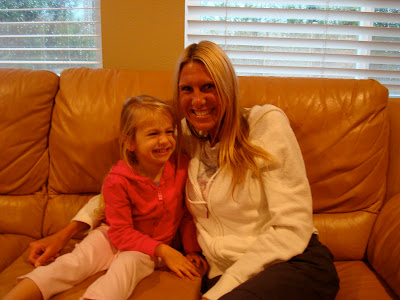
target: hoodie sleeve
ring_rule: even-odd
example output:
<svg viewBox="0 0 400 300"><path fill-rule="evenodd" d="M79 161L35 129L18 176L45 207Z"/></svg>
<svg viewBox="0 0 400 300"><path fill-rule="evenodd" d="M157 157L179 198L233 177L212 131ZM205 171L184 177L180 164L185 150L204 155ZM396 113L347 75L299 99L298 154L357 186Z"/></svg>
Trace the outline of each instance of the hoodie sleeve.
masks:
<svg viewBox="0 0 400 300"><path fill-rule="evenodd" d="M86 205L81 208L77 214L73 217L71 221L76 221L88 224L90 226L90 230L96 227L101 220L101 217L96 214L96 212L99 208L100 195L97 195L93 197L86 203Z"/></svg>
<svg viewBox="0 0 400 300"><path fill-rule="evenodd" d="M121 176L115 175L109 175L106 179L103 185L103 192L105 204L105 211L106 219L110 227L108 231L108 236L113 245L119 250L130 251L139 251L154 257L154 253L156 248L161 242L155 240L149 236L135 229L133 225L131 203L128 196L124 181Z"/></svg>

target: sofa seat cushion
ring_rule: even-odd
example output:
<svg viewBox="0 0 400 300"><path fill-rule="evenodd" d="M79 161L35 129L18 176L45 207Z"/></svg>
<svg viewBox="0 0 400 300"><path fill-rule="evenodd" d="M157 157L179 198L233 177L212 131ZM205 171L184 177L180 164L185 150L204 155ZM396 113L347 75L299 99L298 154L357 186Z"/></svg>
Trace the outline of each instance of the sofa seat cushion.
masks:
<svg viewBox="0 0 400 300"><path fill-rule="evenodd" d="M22 254L22 253L34 239L30 237L22 235L8 234L0 234L0 272L4 269L9 265Z"/></svg>
<svg viewBox="0 0 400 300"><path fill-rule="evenodd" d="M127 300L152 300L156 299L173 300L192 300L199 299L200 295L201 279L197 278L193 281L188 278L182 279L178 278L176 275L169 271L163 270L155 270L152 274L141 281L136 287L132 295ZM87 288L98 278L106 272L102 271L92 276L69 290L68 290L53 297L52 300L72 300L79 299L84 293Z"/></svg>
<svg viewBox="0 0 400 300"><path fill-rule="evenodd" d="M0 235L0 241L3 246L2 240L3 236L7 236L7 241L10 245L13 240L19 241L21 243L15 246L16 258L11 264L0 273L0 300L10 290L16 285L16 278L30 272L34 269L34 266L29 263L27 259L29 252L29 243L35 240L28 237L24 241L24 236L20 236L14 235L12 240L12 235ZM78 240L72 240L63 250L61 254L63 254L71 251ZM16 251L18 248L18 253Z"/></svg>
<svg viewBox="0 0 400 300"><path fill-rule="evenodd" d="M397 299L386 285L373 270L371 270L367 263L360 261L336 261L335 264L340 280L340 288L336 298L336 300L354 300L377 299L381 300L392 299Z"/></svg>
<svg viewBox="0 0 400 300"><path fill-rule="evenodd" d="M138 284L133 293L128 300L152 300L156 299L177 300L197 300L200 296L201 278L197 278L193 281L188 278L181 279L171 272L165 269L155 270L151 275L144 279ZM28 273L35 268L26 260L30 249L26 249L24 253L20 256L8 267L0 274L0 300L16 283L16 278L20 276ZM51 298L52 299L75 300L80 298L88 287L99 277L105 273L105 271L96 274L88 278L79 284L72 288ZM63 250L61 254L67 253L73 250L74 246L81 240L72 240ZM27 246L31 240L25 242ZM5 235L0 235L0 242L2 237ZM21 245L20 249L25 249Z"/></svg>

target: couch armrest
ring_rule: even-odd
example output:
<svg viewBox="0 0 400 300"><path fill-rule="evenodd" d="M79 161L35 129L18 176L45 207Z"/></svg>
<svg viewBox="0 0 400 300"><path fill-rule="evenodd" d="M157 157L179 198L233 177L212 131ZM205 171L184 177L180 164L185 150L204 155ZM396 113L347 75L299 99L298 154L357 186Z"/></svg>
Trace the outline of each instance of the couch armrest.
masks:
<svg viewBox="0 0 400 300"><path fill-rule="evenodd" d="M400 213L400 194L397 194L385 203L379 214L370 237L367 252L368 260L373 269L382 277L398 296L400 296Z"/></svg>

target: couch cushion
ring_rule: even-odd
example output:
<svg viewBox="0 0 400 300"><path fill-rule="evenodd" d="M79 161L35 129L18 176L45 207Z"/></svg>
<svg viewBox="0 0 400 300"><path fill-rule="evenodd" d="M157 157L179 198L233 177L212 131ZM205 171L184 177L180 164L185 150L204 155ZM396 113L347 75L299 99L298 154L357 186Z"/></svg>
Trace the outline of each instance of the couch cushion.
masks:
<svg viewBox="0 0 400 300"><path fill-rule="evenodd" d="M334 260L362 260L364 257L364 252L368 243L372 227L373 227L376 215L369 212L361 211L354 211L356 212L329 214L314 214L314 226L319 229L320 241L330 249L334 256ZM349 228L351 228L351 233L349 232Z"/></svg>
<svg viewBox="0 0 400 300"><path fill-rule="evenodd" d="M42 192L38 192L31 195L18 196L4 195L0 195L0 233L20 234L30 236L34 238L40 238L42 233L42 224L47 195Z"/></svg>
<svg viewBox="0 0 400 300"><path fill-rule="evenodd" d="M43 236L47 236L55 233L62 228L67 225L76 214L86 203L94 195L84 195L50 194L48 198L45 214L43 222ZM86 235L81 234L76 238L82 238Z"/></svg>
<svg viewBox="0 0 400 300"><path fill-rule="evenodd" d="M1 113L0 132L0 194L8 194L21 195L34 193L39 190L47 183L49 162L47 144L52 110L56 93L58 89L59 76L49 71L18 69L0 69L0 109Z"/></svg>
<svg viewBox="0 0 400 300"><path fill-rule="evenodd" d="M0 272L9 265L16 259L21 255L28 246L30 242L34 241L34 239L30 237L21 235L7 234L0 234Z"/></svg>
<svg viewBox="0 0 400 300"><path fill-rule="evenodd" d="M64 70L60 76L60 89L57 95L49 141L50 157L50 163L49 188L53 191L60 193L98 193L105 176L119 157L119 153L117 141L119 132L119 119L123 101L129 96L134 96L140 94L150 94L164 100L171 99L172 93L172 72L115 70L103 69L91 69L79 68Z"/></svg>
<svg viewBox="0 0 400 300"><path fill-rule="evenodd" d="M128 299L131 300L151 300L155 299L178 300L192 300L199 299L200 294L201 278L197 278L193 281L187 278L181 279L169 271L163 270L157 270L138 284L133 293ZM16 283L15 279L19 276L26 274L35 268L27 262L28 249L13 262L11 266L5 269L0 275L0 300ZM74 300L82 296L89 285L106 272L103 271L93 275L71 289L59 294L51 299L60 299L66 300L69 299ZM72 251L77 240L73 240L63 249L62 254Z"/></svg>
<svg viewBox="0 0 400 300"><path fill-rule="evenodd" d="M14 286L16 285L16 281L17 277L24 275L30 272L34 269L34 266L27 261L27 258L30 250L25 248L27 247L23 247L18 255L19 255L12 264L5 269L0 274L0 299ZM72 250L77 241L72 239L67 246L62 250L61 254L64 254Z"/></svg>
<svg viewBox="0 0 400 300"><path fill-rule="evenodd" d="M386 202L381 211L374 226L369 242L367 254L368 260L371 265L390 286L400 298L400 226L400 193L396 196Z"/></svg>
<svg viewBox="0 0 400 300"><path fill-rule="evenodd" d="M389 99L388 104L388 111L390 122L390 160L387 182L387 187L386 200L390 199L395 195L400 193L400 135L400 103L399 99Z"/></svg>
<svg viewBox="0 0 400 300"><path fill-rule="evenodd" d="M335 300L355 300L376 299L383 300L396 299L396 296L388 289L386 284L379 278L379 276L372 271L365 262L359 261L338 261L334 263L340 279L340 288Z"/></svg>

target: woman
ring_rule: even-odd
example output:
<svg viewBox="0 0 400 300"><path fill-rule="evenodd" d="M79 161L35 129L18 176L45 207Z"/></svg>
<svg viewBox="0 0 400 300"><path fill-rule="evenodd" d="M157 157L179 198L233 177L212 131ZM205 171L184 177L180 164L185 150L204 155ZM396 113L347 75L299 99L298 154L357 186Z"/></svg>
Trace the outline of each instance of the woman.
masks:
<svg viewBox="0 0 400 300"><path fill-rule="evenodd" d="M239 106L237 78L229 58L215 43L204 41L187 47L179 60L175 79L174 104L178 112L184 117L181 128L184 138L184 147L191 158L189 166L189 177L186 188L187 204L194 218L198 233L198 241L210 267L203 284L203 299L334 299L338 289L338 279L330 251L319 242L317 232L312 223L312 200L303 160L296 138L284 113L273 105L256 106L246 111ZM58 241L47 243L61 245L81 222L64 229L66 233L50 238ZM42 249L37 251L34 244L30 256L32 260L41 251L47 252L46 240L42 242Z"/></svg>

